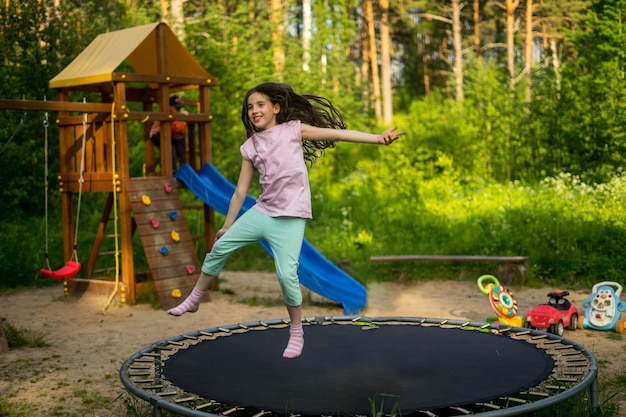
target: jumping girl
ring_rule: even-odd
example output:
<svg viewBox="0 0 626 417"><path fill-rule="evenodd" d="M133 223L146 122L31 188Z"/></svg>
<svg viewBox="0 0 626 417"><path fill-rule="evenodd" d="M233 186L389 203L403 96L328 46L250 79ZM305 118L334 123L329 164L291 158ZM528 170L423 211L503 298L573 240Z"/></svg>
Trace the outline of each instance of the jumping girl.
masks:
<svg viewBox="0 0 626 417"><path fill-rule="evenodd" d="M307 163L311 163L338 141L389 145L406 132L395 132L396 126L377 135L347 129L340 114L330 101L322 97L298 94L288 85L280 83L264 83L248 91L243 102L242 121L246 129L248 138L241 147L242 163L238 181L223 226L216 234L216 240L212 249L205 257L200 276L192 292L182 303L167 312L172 315L179 316L187 312L196 312L203 296L213 280L217 278L230 254L249 243L265 240L269 243L274 256L276 271L290 320L290 337L282 357L295 358L301 354L304 344L304 337L301 319L302 296L297 273L300 252L307 220L312 218L311 199L307 167ZM259 172L262 193L253 207L237 219L238 214L246 197L255 171Z"/></svg>

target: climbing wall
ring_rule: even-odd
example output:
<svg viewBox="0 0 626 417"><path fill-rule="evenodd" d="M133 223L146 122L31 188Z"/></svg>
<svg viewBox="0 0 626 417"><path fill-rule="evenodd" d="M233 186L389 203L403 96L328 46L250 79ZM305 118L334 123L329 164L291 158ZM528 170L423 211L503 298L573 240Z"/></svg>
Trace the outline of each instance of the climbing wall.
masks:
<svg viewBox="0 0 626 417"><path fill-rule="evenodd" d="M128 183L125 190L130 201L138 233L141 239L149 267L152 279L163 309L168 309L177 305L189 294L194 286L200 271L200 265L179 197L175 181L165 177L132 178Z"/></svg>

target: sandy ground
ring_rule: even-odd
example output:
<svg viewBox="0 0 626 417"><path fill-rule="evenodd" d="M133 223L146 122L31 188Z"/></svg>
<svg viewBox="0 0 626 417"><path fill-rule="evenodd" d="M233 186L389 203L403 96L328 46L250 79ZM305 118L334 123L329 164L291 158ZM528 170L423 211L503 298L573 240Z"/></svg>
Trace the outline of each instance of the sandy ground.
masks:
<svg viewBox="0 0 626 417"><path fill-rule="evenodd" d="M50 346L39 348L21 348L0 354L0 403L7 402L28 416L125 416L125 395L118 373L123 362L133 354L155 342L190 331L222 325L286 317L286 311L280 300L278 286L273 273L224 272L220 285L220 291L212 294L212 301L202 305L199 312L176 318L148 305L129 306L116 300L103 312L108 297L87 294L80 298L64 298L61 287L30 290L0 297L0 316L8 320L13 326L42 334ZM475 282L459 282L433 280L414 284L372 284L368 289L368 306L361 315L371 317L407 316L473 320L482 321L494 315L485 296L479 292ZM626 374L626 345L623 334L590 330L566 331L565 337L582 345L591 351L599 362L600 381ZM520 312L526 312L535 305L546 302L546 294L554 288L531 289L512 287L512 291L518 302ZM303 310L305 316L343 316L341 306L315 301L320 298L313 295ZM582 301L590 293L574 292L568 297L580 310ZM277 301L253 306L238 301L252 298ZM626 416L626 394L620 393L621 414Z"/></svg>

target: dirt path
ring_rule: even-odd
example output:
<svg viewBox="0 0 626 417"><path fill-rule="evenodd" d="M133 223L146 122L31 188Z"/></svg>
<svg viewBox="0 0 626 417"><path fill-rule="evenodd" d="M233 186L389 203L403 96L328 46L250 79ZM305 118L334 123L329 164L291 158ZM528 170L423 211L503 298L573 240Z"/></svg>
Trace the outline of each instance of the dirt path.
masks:
<svg viewBox="0 0 626 417"><path fill-rule="evenodd" d="M175 318L147 305L128 306L115 302L103 313L106 297L87 295L79 299L64 299L61 287L30 290L11 295L0 296L0 317L4 317L14 326L42 334L50 346L41 348L26 348L0 353L0 403L9 402L29 416L125 416L123 388L118 373L123 362L134 353L155 342L189 331L227 324L285 317L286 312L281 302L275 276L271 273L247 273L226 272L220 284L221 292L214 293L212 302L203 304L198 313ZM370 285L368 289L368 307L361 313L369 317L408 316L474 320L483 321L493 315L486 296L479 292L474 282L459 282L433 280L410 285L386 283ZM626 373L626 345L622 334L589 330L567 331L565 337L588 348L599 361L601 380ZM546 301L546 294L553 289L512 288L521 312L526 312L535 305ZM340 316L344 313L339 306L314 302L303 309L306 316ZM575 292L568 298L580 308L582 299L588 297L589 293ZM237 299L276 300L252 306ZM626 403L622 402L622 409L626 416Z"/></svg>

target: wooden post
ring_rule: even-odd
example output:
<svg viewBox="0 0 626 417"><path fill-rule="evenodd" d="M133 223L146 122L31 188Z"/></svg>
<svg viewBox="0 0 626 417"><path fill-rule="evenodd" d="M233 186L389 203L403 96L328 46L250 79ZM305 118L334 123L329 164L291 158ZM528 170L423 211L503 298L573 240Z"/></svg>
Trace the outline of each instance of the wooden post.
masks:
<svg viewBox="0 0 626 417"><path fill-rule="evenodd" d="M3 352L8 352L9 350L8 341L4 330L4 326L5 318L1 317L0 318L0 353Z"/></svg>
<svg viewBox="0 0 626 417"><path fill-rule="evenodd" d="M119 205L119 226L121 253L121 276L128 302L135 303L136 297L136 284L135 280L132 235L132 215L130 202L124 188L130 179L127 123L124 118L123 120L112 120L111 128L115 129L116 153L116 172L119 177L118 179L121 186L116 189ZM126 104L126 85L120 82L115 84L114 89L114 94L116 113L127 111Z"/></svg>

